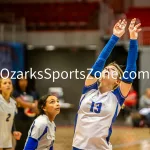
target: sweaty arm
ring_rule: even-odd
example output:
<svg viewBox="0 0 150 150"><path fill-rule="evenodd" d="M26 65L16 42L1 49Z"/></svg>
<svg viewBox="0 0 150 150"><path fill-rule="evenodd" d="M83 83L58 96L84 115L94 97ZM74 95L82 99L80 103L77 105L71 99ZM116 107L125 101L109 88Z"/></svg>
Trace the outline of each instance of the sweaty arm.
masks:
<svg viewBox="0 0 150 150"><path fill-rule="evenodd" d="M101 73L103 69L106 62L106 61L111 53L115 45L119 39L120 38L114 35L112 35L110 39L106 45L103 49L102 51L98 57L96 61L92 67L92 70L90 71L88 76L85 82L85 86L89 86L95 83L96 81L97 83L97 78L101 77L100 76L100 71Z"/></svg>

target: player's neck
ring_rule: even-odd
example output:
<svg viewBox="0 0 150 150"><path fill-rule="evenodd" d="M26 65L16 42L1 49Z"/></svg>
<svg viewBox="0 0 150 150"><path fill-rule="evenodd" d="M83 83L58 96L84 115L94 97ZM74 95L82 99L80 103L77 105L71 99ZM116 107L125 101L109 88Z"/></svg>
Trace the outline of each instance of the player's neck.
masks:
<svg viewBox="0 0 150 150"><path fill-rule="evenodd" d="M20 87L20 88L22 92L26 92L26 87Z"/></svg>
<svg viewBox="0 0 150 150"><path fill-rule="evenodd" d="M2 93L3 98L8 102L9 102L10 98L10 94L8 93Z"/></svg>
<svg viewBox="0 0 150 150"><path fill-rule="evenodd" d="M53 122L55 118L55 116L49 115L47 113L47 117L48 117L50 122Z"/></svg>
<svg viewBox="0 0 150 150"><path fill-rule="evenodd" d="M104 93L112 90L112 86L107 85L109 86L107 86L102 84L100 84L99 89L101 93Z"/></svg>

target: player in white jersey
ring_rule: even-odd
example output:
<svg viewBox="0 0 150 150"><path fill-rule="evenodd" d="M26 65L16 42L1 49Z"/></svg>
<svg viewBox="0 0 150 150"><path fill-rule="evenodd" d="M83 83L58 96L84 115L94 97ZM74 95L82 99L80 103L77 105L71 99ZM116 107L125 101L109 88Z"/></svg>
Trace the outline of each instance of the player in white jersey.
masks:
<svg viewBox="0 0 150 150"><path fill-rule="evenodd" d="M13 127L14 117L16 110L16 103L10 96L12 92L13 89L12 82L9 78L5 79L0 79L0 112L0 150L11 150L12 148L12 133L15 138L15 139L20 140L21 134L20 132L16 131L13 130Z"/></svg>
<svg viewBox="0 0 150 150"><path fill-rule="evenodd" d="M119 39L124 33L127 22L125 20L121 21L121 20L114 26L113 30L113 34L109 41L100 54L98 58L92 68L85 82L85 86L84 86L82 95L80 101L79 109L76 117L75 130L73 141L73 150L112 150L112 146L109 141L112 131L111 127L117 116L131 87L133 80L133 76L131 72L136 70L136 64L138 49L137 43L138 33L141 29L139 30L140 24L135 25L136 19L132 19L132 20L129 26L130 40L130 45L128 54L127 63L126 69L122 78L122 71L120 67L115 63L110 64L104 68L105 63L111 52L113 48ZM97 80L99 82L99 86L98 84Z"/></svg>
<svg viewBox="0 0 150 150"><path fill-rule="evenodd" d="M53 150L53 144L55 140L55 135L56 127L54 121L56 115L60 113L60 107L59 102L57 98L57 97L49 95L44 95L39 101L39 105L38 105L40 113L40 117L39 115L34 121L29 130L27 140L25 145L24 150Z"/></svg>

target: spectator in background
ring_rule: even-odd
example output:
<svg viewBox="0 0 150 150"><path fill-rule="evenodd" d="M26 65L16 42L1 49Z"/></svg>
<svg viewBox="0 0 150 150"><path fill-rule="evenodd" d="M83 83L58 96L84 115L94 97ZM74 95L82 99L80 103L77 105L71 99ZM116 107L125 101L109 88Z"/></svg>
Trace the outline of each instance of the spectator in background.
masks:
<svg viewBox="0 0 150 150"><path fill-rule="evenodd" d="M149 107L150 109L150 88L147 88L144 95L141 96L140 101L140 108L148 108Z"/></svg>
<svg viewBox="0 0 150 150"><path fill-rule="evenodd" d="M139 104L140 109L139 110L137 113L132 113L132 121L134 126L137 126L142 127L146 126L150 127L150 88L147 88L144 95L141 96Z"/></svg>
<svg viewBox="0 0 150 150"><path fill-rule="evenodd" d="M27 131L28 131L32 123L35 118L37 111L36 112L37 101L39 97L38 96L37 92L32 90L32 89L29 85L29 79L26 79L25 77L21 79L17 79L16 83L15 90L13 93L13 95L18 103L17 105L18 109L18 113L15 118L15 119L17 123L16 125L17 129L21 131L22 133L22 137L20 141L18 142L17 143L16 150L23 150L24 146L24 144L26 141L27 135L28 135Z"/></svg>
<svg viewBox="0 0 150 150"><path fill-rule="evenodd" d="M137 98L137 93L134 89L133 86L132 86L126 99L125 100L124 105L125 103L125 107L123 111L124 113L124 117L126 121L125 120L126 124L131 124L132 123L132 119L130 114L134 111L136 110Z"/></svg>
<svg viewBox="0 0 150 150"><path fill-rule="evenodd" d="M126 99L125 100L125 105L131 108L135 108L137 103L137 93L134 89L133 86L132 86L128 95Z"/></svg>

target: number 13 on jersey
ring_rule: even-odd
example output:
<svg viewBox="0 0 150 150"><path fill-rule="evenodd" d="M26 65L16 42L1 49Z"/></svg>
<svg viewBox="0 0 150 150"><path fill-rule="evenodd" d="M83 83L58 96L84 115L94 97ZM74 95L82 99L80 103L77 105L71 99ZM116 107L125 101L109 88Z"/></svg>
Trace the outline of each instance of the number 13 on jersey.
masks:
<svg viewBox="0 0 150 150"><path fill-rule="evenodd" d="M90 110L90 112L100 113L101 111L102 103L98 103L92 102Z"/></svg>

